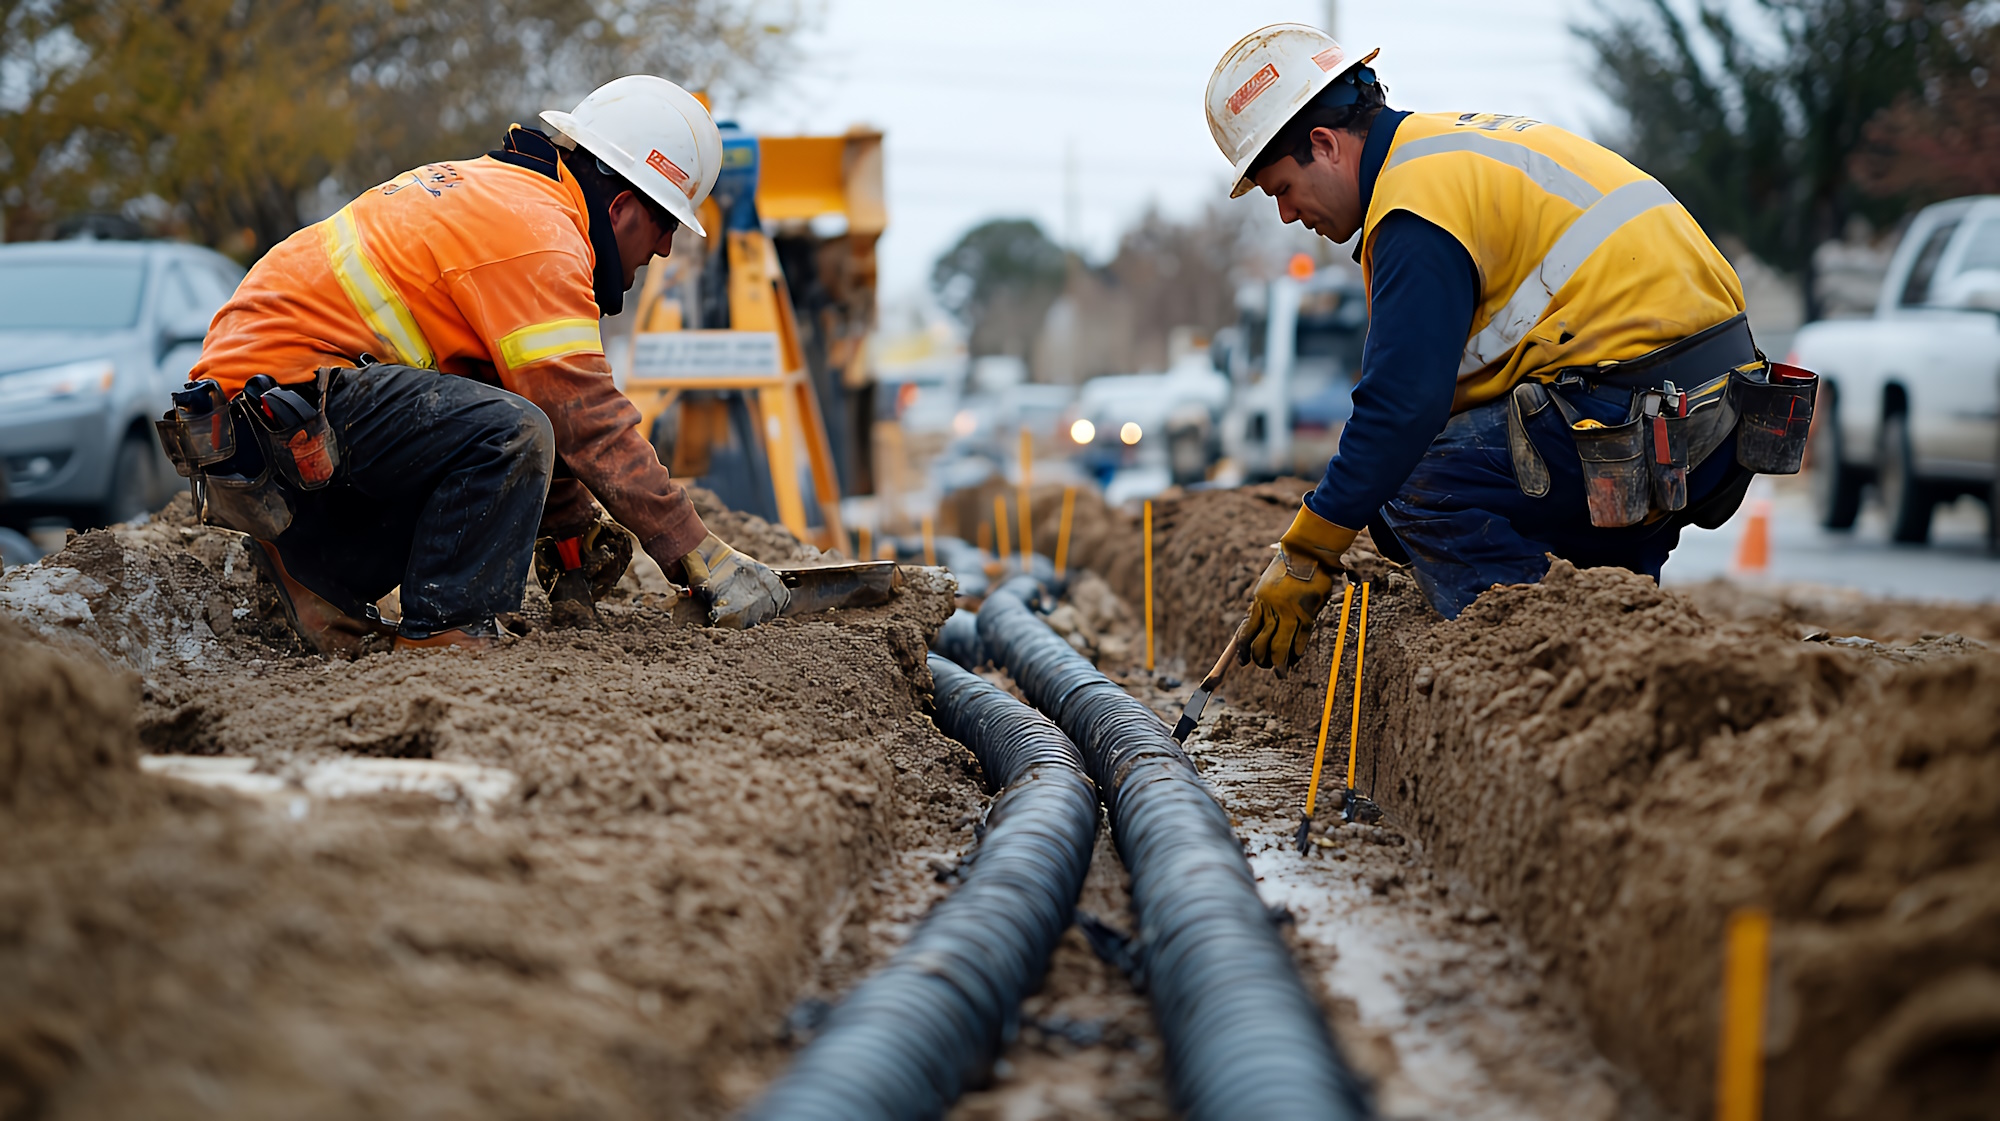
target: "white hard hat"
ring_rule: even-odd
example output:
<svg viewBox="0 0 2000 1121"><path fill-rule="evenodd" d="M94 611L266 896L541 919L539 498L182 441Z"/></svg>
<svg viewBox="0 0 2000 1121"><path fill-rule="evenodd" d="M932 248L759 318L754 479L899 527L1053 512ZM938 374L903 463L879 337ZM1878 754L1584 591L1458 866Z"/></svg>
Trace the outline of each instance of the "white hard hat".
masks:
<svg viewBox="0 0 2000 1121"><path fill-rule="evenodd" d="M1232 163L1233 181L1232 197L1242 196L1256 185L1246 177L1250 165L1286 124L1322 90L1347 71L1370 62L1379 52L1379 48L1355 60L1326 32L1303 24L1285 23L1264 27L1237 42L1221 59L1210 78L1205 96L1207 121L1212 135L1224 157Z"/></svg>
<svg viewBox="0 0 2000 1121"><path fill-rule="evenodd" d="M711 115L695 97L676 84L652 75L629 75L604 84L584 98L572 112L546 111L540 115L548 124L652 198L698 235L707 236L697 216L699 206L709 196L721 168L722 140Z"/></svg>

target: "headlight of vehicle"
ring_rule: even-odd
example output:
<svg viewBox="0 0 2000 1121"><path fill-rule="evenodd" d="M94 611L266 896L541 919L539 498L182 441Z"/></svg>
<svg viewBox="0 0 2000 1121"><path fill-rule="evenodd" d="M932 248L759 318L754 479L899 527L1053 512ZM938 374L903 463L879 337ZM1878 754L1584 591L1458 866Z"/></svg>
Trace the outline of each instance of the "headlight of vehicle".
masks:
<svg viewBox="0 0 2000 1121"><path fill-rule="evenodd" d="M115 377L115 367L111 361L99 359L0 375L0 407L12 406L65 398L103 394L109 390Z"/></svg>
<svg viewBox="0 0 2000 1121"><path fill-rule="evenodd" d="M1075 443L1081 445L1088 445L1094 441L1096 433L1094 424L1088 419L1078 419L1070 427L1069 432L1071 440Z"/></svg>

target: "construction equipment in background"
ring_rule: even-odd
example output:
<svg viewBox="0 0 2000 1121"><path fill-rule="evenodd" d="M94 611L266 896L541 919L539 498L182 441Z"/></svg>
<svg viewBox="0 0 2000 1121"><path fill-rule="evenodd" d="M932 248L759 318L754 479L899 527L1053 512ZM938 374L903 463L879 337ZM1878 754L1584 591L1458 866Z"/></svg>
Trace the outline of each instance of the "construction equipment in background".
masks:
<svg viewBox="0 0 2000 1121"><path fill-rule="evenodd" d="M723 121L723 168L702 217L711 234L699 262L673 257L650 267L635 312L624 391L640 410L642 425L673 475L713 489L725 503L783 524L796 536L823 549L847 549L840 498L874 492L872 383L862 365L863 344L875 318L875 243L885 228L880 133L856 129L843 136L759 138Z"/></svg>

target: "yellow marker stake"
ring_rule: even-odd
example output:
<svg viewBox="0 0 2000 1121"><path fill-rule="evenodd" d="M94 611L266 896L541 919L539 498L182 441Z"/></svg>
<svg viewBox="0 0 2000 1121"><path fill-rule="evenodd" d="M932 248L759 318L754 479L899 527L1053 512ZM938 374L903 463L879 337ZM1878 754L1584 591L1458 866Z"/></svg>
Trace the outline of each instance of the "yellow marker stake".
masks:
<svg viewBox="0 0 2000 1121"><path fill-rule="evenodd" d="M1054 563L1058 580L1066 574L1066 564L1074 507L1076 488L1072 485L1065 486Z"/></svg>
<svg viewBox="0 0 2000 1121"><path fill-rule="evenodd" d="M1346 785L1348 790L1354 790L1361 700L1362 672L1368 622L1369 584L1362 583L1357 642L1356 667L1354 678L1353 704L1350 722L1350 745Z"/></svg>
<svg viewBox="0 0 2000 1121"><path fill-rule="evenodd" d="M1152 672L1154 667L1153 555L1152 528L1152 504L1149 499L1143 506L1143 559L1144 581L1145 647L1145 671Z"/></svg>
<svg viewBox="0 0 2000 1121"><path fill-rule="evenodd" d="M1349 584L1345 588L1339 629L1337 633L1335 650L1330 664L1317 747L1304 814L1309 820L1315 811L1317 787L1320 781L1337 681L1343 653L1344 643L1353 597L1353 585Z"/></svg>
<svg viewBox="0 0 2000 1121"><path fill-rule="evenodd" d="M992 543L992 527L987 523L978 523L975 534L977 547L983 551L990 550Z"/></svg>
<svg viewBox="0 0 2000 1121"><path fill-rule="evenodd" d="M1740 908L1731 915L1727 927L1722 1017L1717 1072L1715 1121L1758 1121L1761 1115L1764 1017L1767 997L1771 917L1761 908Z"/></svg>
<svg viewBox="0 0 2000 1121"><path fill-rule="evenodd" d="M921 528L923 551L926 566L933 567L937 565L934 532L934 518L930 515L924 515L921 519Z"/></svg>
<svg viewBox="0 0 2000 1121"><path fill-rule="evenodd" d="M997 546L995 556L1003 563L1007 560L1011 550L1006 512L1006 504L1004 495L994 495L994 522Z"/></svg>
<svg viewBox="0 0 2000 1121"><path fill-rule="evenodd" d="M1025 573L1032 571L1030 561L1033 550L1032 528L1030 510L1031 465L1032 461L1032 440L1028 429L1024 425L1019 432L1020 483L1017 504L1020 538L1021 569Z"/></svg>
<svg viewBox="0 0 2000 1121"><path fill-rule="evenodd" d="M870 527L863 525L858 528L858 542L857 559L864 560L872 559L873 553L872 531Z"/></svg>

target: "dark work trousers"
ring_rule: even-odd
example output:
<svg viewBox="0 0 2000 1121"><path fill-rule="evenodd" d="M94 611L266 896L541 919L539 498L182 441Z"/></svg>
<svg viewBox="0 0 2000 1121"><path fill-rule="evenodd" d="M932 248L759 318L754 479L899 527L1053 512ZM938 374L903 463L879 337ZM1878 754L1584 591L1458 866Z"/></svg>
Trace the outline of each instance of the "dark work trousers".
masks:
<svg viewBox="0 0 2000 1121"><path fill-rule="evenodd" d="M334 480L316 492L293 492L296 519L274 543L294 578L353 616L400 584L401 634L416 639L441 630L482 623L498 612L519 610L554 461L554 435L547 416L525 397L464 377L400 365L377 364L342 372L330 382L327 412L344 461Z"/></svg>
<svg viewBox="0 0 2000 1121"><path fill-rule="evenodd" d="M1557 409L1549 408L1527 421L1530 436L1548 466L1552 487L1541 497L1526 496L1517 487L1508 445L1506 397L1453 416L1381 515L1410 555L1419 585L1439 613L1452 619L1493 584L1537 583L1549 569L1548 553L1582 567L1622 567L1657 579L1688 518L1687 512L1632 526L1600 529L1590 522L1578 452ZM1711 499L1720 518L1732 512L1751 473L1736 463L1734 433L1689 473L1689 510ZM1624 421L1628 405L1583 394L1564 394L1583 415L1611 425Z"/></svg>

